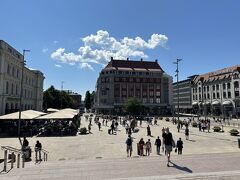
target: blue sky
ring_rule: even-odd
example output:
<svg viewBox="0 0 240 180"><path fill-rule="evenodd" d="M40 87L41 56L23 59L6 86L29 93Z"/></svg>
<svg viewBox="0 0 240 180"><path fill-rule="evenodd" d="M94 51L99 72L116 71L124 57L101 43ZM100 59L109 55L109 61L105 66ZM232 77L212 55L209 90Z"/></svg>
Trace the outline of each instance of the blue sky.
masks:
<svg viewBox="0 0 240 180"><path fill-rule="evenodd" d="M106 58L112 55L119 57L128 57L138 60L141 55L147 60L153 60L157 59L162 68L169 74L174 76L175 66L173 62L177 58L182 58L183 60L180 65L180 79L183 79L190 75L203 73L233 65L240 64L240 51L239 46L240 38L239 34L240 30L240 2L236 0L194 0L164 0L89 0L43 0L39 1L23 0L2 0L0 4L0 15L1 19L0 34L0 39L4 40L21 52L24 48L32 51L26 55L27 65L32 68L41 70L45 75L46 78L44 84L45 89L52 85L57 88L61 88L61 81L64 81L64 89L70 89L83 95L85 95L86 90L94 90L95 86L96 80L102 67L110 59Z"/></svg>

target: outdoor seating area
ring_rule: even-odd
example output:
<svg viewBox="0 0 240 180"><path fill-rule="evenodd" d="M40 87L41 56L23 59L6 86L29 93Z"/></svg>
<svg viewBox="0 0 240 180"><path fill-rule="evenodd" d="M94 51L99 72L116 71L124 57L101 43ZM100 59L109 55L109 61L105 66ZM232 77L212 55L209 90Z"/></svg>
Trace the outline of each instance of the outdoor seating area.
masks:
<svg viewBox="0 0 240 180"><path fill-rule="evenodd" d="M73 109L64 109L47 114L47 113L37 111L29 110L21 112L21 125L20 123L21 131L21 135L26 137L39 136L59 136L76 135L78 128L80 124L80 119L78 111ZM8 114L0 117L0 136L5 137L16 137L18 134L19 112Z"/></svg>

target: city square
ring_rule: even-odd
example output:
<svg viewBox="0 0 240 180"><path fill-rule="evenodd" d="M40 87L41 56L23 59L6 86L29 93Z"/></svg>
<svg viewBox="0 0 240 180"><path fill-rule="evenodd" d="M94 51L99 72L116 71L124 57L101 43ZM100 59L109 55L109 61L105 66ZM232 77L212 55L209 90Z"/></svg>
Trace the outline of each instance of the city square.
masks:
<svg viewBox="0 0 240 180"><path fill-rule="evenodd" d="M1 4L0 53L0 180L43 180L52 179L61 180L70 179L103 180L107 179L122 180L240 180L240 72L239 33L240 3L236 1L207 1L175 0L165 1L123 0L119 1L105 0L36 1L3 0Z"/></svg>

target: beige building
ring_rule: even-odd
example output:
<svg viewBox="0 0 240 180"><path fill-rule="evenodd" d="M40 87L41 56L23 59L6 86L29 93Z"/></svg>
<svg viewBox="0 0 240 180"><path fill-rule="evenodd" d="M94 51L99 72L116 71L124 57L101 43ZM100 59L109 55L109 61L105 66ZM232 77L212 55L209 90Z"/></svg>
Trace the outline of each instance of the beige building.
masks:
<svg viewBox="0 0 240 180"><path fill-rule="evenodd" d="M21 81L22 75L23 55L16 50L8 44L2 40L0 40L0 115L6 114L12 112L18 111L20 106ZM23 74L22 109L25 110L32 109L42 111L43 95L43 83L44 77L43 73L37 70L32 70L28 68L24 67Z"/></svg>
<svg viewBox="0 0 240 180"><path fill-rule="evenodd" d="M172 77L168 75L164 72L160 66L157 61L143 61L142 59L138 61L126 60L118 60L111 58L111 60L108 64L100 73L96 86L96 93L95 98L94 107L98 112L103 113L110 113L119 114L124 113L124 105L129 98L136 98L144 107L142 114L166 114L171 112L172 100Z"/></svg>
<svg viewBox="0 0 240 180"><path fill-rule="evenodd" d="M236 116L240 117L240 65L235 65L237 66L230 67L200 75L195 77L192 82L192 93L191 91L192 98L193 112L200 114L210 114L218 116L231 117L231 116L236 117Z"/></svg>

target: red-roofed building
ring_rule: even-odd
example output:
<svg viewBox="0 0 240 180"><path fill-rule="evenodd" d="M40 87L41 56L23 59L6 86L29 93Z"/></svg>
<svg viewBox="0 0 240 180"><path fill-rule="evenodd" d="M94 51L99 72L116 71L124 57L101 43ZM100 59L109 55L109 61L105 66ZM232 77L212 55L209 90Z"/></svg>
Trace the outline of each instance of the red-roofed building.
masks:
<svg viewBox="0 0 240 180"><path fill-rule="evenodd" d="M163 114L170 113L171 109L172 101L172 77L168 75L164 72L160 66L157 61L144 61L141 59L140 61L126 60L118 60L111 58L111 61L107 65L100 73L96 86L96 91L94 108L100 113L109 114L115 113L116 114L120 114L124 112L123 106L127 102L128 98L135 98L145 106L145 112L141 112L144 114Z"/></svg>

